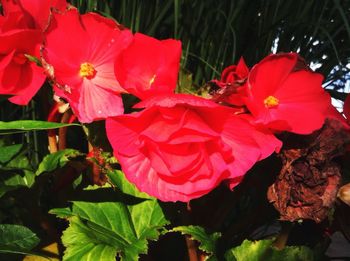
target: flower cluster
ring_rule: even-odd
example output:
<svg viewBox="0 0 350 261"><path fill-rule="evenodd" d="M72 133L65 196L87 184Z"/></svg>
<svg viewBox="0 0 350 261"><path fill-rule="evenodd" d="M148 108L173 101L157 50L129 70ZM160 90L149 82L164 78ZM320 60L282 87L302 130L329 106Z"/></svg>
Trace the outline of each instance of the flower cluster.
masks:
<svg viewBox="0 0 350 261"><path fill-rule="evenodd" d="M211 81L217 88L210 98L175 93L181 54L181 42L173 39L159 40L140 33L133 34L126 28L110 19L94 13L79 14L78 10L64 1L34 0L1 0L4 13L0 18L0 94L12 95L10 101L19 104L27 104L48 77L56 95L67 101L80 122L87 123L105 119L108 138L127 178L141 190L164 201L188 201L206 194L224 180L231 189L240 182L248 170L257 162L280 150L282 143L274 134L285 131L301 134L309 134L321 127L329 112L331 98L322 88L322 76L311 71L301 57L294 53L270 55L249 70L243 59L236 65L230 66L223 71L221 79ZM131 94L142 100L133 107L138 111L124 115L124 105L121 97L123 93Z"/></svg>

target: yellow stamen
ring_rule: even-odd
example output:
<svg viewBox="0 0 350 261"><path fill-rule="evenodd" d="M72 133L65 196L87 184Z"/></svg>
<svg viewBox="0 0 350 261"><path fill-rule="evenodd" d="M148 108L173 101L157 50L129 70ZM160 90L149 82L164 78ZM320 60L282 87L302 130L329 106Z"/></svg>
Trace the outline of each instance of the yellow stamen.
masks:
<svg viewBox="0 0 350 261"><path fill-rule="evenodd" d="M150 87L154 82L156 77L156 75L152 75L154 76L150 79L149 83Z"/></svg>
<svg viewBox="0 0 350 261"><path fill-rule="evenodd" d="M96 74L96 71L94 67L91 63L85 62L80 65L80 69L79 74L81 77L85 77L85 78L89 79L93 78Z"/></svg>
<svg viewBox="0 0 350 261"><path fill-rule="evenodd" d="M264 101L264 104L266 108L271 108L275 107L279 105L279 101L276 97L272 96L268 96Z"/></svg>

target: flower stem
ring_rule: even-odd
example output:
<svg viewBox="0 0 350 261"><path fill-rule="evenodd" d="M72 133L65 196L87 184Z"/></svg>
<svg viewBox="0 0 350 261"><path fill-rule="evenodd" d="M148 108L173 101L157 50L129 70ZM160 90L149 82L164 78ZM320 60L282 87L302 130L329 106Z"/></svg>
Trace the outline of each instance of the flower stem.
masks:
<svg viewBox="0 0 350 261"><path fill-rule="evenodd" d="M188 252L189 260L190 261L199 261L200 259L198 258L197 251L197 247L194 241L192 240L191 239L189 235L186 235L185 238Z"/></svg>
<svg viewBox="0 0 350 261"><path fill-rule="evenodd" d="M58 140L58 149L60 150L64 150L66 147L66 141L67 127L62 127L64 128L60 128L58 132L59 139ZM67 110L63 115L61 119L61 123L68 123L71 116L71 111L69 110Z"/></svg>
<svg viewBox="0 0 350 261"><path fill-rule="evenodd" d="M273 246L280 250L282 250L286 245L289 235L290 232L293 226L293 223L289 222L285 222L281 224L283 225L282 226L281 231L277 237L273 244Z"/></svg>
<svg viewBox="0 0 350 261"><path fill-rule="evenodd" d="M48 130L48 144L50 153L54 153L58 151L57 141L56 136L56 130L52 129L53 130ZM59 107L58 103L55 103L51 108L48 117L47 121L52 122L57 122L59 117L59 113L58 108Z"/></svg>

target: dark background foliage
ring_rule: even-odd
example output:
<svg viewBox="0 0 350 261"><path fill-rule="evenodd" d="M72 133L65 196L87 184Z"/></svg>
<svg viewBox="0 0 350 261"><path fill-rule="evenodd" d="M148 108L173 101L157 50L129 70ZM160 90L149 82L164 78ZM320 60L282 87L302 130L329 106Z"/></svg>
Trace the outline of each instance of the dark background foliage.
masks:
<svg viewBox="0 0 350 261"><path fill-rule="evenodd" d="M173 37L181 40L183 44L183 51L182 64L184 69L193 74L194 83L201 85L206 81L218 76L222 69L231 64L236 63L242 55L245 59L248 65L252 66L272 51L279 52L298 52L305 58L307 62L316 65L318 71L326 76L325 82L338 88L342 88L345 81L345 76L350 69L345 66L349 63L350 51L350 1L332 0L278 0L274 1L264 0L247 1L243 0L220 1L214 0L175 0L171 1L151 0L127 0L117 1L113 0L87 1L89 0L70 1L84 12L94 10L106 15L114 17L117 21L134 30L161 38Z"/></svg>

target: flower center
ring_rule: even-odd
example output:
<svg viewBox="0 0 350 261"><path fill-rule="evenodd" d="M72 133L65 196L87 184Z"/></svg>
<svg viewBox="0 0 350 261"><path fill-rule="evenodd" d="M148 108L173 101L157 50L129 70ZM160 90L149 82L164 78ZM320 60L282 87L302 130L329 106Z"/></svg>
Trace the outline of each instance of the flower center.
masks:
<svg viewBox="0 0 350 261"><path fill-rule="evenodd" d="M276 97L272 96L268 96L264 101L264 104L266 108L271 108L275 107L279 105L279 101Z"/></svg>
<svg viewBox="0 0 350 261"><path fill-rule="evenodd" d="M91 63L85 62L80 65L80 69L79 74L81 77L84 77L88 79L92 79L96 75L96 71L94 67Z"/></svg>
<svg viewBox="0 0 350 261"><path fill-rule="evenodd" d="M13 58L14 62L20 65L25 64L28 60L26 56L22 53L18 53L16 54L15 54Z"/></svg>

